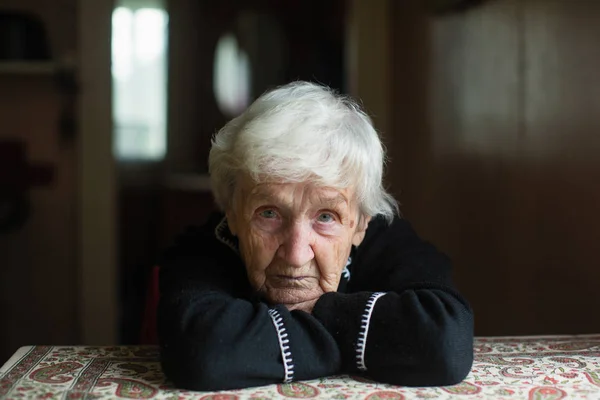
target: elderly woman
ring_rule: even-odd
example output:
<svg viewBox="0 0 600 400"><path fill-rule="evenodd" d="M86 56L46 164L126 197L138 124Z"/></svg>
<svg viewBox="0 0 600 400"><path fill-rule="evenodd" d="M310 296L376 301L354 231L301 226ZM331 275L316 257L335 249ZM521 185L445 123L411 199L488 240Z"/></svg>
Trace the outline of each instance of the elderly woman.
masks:
<svg viewBox="0 0 600 400"><path fill-rule="evenodd" d="M407 221L398 216L397 203L382 185L384 150L370 120L355 102L319 85L297 82L276 89L258 98L243 114L229 122L216 134L208 160L215 199L223 213L212 218L202 227L188 230L166 254L161 265L158 325L163 371L177 386L194 390L222 390L317 378L337 374L360 374L377 381L410 386L450 385L461 381L470 371L473 357L473 316L469 305L453 286L449 259L417 236Z"/></svg>

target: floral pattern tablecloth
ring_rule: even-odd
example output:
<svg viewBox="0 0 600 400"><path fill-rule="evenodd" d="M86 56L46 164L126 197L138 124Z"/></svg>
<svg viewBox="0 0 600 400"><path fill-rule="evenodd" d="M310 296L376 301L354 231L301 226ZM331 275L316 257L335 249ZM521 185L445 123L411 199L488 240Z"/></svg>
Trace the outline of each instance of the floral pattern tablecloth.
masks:
<svg viewBox="0 0 600 400"><path fill-rule="evenodd" d="M182 391L174 388L163 378L157 358L157 348L134 346L112 347L66 347L38 346L21 348L0 370L0 399L111 399L120 398L185 400L192 399L210 400L315 398L332 399L452 399L456 398L475 399L600 399L600 335L581 336L494 338L477 338L475 345L475 362L471 373L461 384L447 387L411 388L382 384L351 376L338 376L309 381L214 393Z"/></svg>

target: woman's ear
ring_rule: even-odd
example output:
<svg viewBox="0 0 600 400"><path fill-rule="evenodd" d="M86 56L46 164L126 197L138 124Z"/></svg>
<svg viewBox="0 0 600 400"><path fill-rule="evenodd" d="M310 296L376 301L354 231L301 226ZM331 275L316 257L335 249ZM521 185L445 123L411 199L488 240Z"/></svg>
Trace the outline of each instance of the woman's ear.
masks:
<svg viewBox="0 0 600 400"><path fill-rule="evenodd" d="M362 216L361 214L357 228L353 236L352 243L354 246L358 247L362 242L365 236L368 225L372 217L368 216Z"/></svg>

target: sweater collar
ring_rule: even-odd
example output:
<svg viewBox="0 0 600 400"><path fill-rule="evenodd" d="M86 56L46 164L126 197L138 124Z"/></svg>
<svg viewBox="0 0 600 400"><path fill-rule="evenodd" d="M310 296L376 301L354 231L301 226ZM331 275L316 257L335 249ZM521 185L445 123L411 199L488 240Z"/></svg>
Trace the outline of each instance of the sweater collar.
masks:
<svg viewBox="0 0 600 400"><path fill-rule="evenodd" d="M219 223L215 228L215 236L219 241L223 243L231 249L237 254L239 255L239 246L237 237L232 234L229 228L227 218L223 217Z"/></svg>

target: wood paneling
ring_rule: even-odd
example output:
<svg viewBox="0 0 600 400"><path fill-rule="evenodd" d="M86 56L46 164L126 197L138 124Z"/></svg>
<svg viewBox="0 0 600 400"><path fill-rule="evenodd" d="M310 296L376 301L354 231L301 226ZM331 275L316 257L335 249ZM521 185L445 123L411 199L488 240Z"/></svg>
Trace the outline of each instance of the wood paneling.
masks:
<svg viewBox="0 0 600 400"><path fill-rule="evenodd" d="M453 257L457 282L472 303L476 313L476 333L486 335L552 333L579 333L600 331L600 321L588 312L600 306L595 288L600 277L594 243L600 235L600 161L597 156L600 145L599 127L600 86L596 84L600 61L600 3L587 1L533 0L490 0L468 11L442 16L426 16L415 7L398 5L393 18L405 23L394 31L395 109L393 158L400 161L392 166L391 179L403 205L403 212L424 235Z"/></svg>
<svg viewBox="0 0 600 400"><path fill-rule="evenodd" d="M600 308L600 296L597 290L600 274L596 243L600 235L600 162L598 156L600 149L600 86L597 81L600 68L600 3L595 1L528 0L523 2L523 32L524 126L521 145L521 158L539 183L535 185L536 207L531 219L539 253L530 276L531 283L538 295L532 300L538 312L536 321L548 330L556 326L563 331L600 331L600 320L589 311Z"/></svg>

